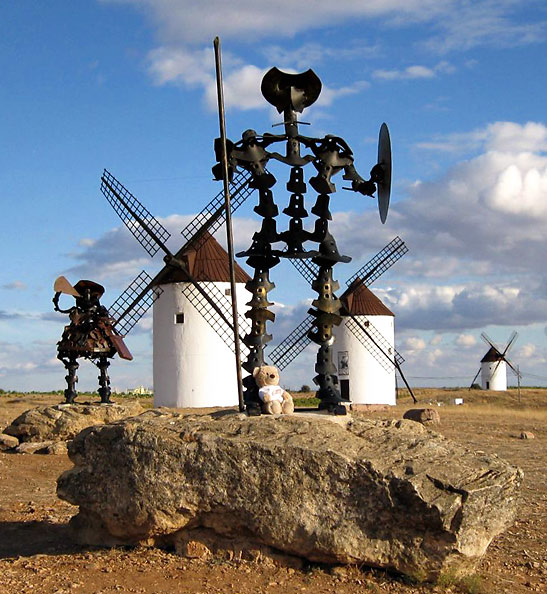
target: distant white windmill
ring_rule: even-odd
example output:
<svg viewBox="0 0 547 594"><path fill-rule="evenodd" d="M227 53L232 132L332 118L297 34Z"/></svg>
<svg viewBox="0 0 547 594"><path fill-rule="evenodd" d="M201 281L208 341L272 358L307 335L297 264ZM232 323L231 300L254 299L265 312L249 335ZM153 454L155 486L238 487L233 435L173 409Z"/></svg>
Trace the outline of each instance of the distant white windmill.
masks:
<svg viewBox="0 0 547 594"><path fill-rule="evenodd" d="M518 369L507 357L508 352L512 347L518 336L517 332L512 333L504 349L500 349L483 331L480 336L490 348L481 360L481 365L477 373L471 383L471 388L479 374L481 374L481 387L483 390L502 391L507 391L507 365L520 381L520 373Z"/></svg>

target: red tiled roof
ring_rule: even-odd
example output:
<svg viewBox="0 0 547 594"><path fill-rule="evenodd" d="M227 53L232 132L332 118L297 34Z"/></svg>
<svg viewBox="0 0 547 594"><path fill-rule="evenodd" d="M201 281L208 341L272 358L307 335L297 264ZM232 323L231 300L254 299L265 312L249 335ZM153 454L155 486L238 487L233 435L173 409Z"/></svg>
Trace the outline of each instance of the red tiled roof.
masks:
<svg viewBox="0 0 547 594"><path fill-rule="evenodd" d="M348 290L341 298L344 305L344 310L353 315L381 315L394 316L395 314L388 309L377 296L374 295L371 290L367 288L364 284L359 284L354 288Z"/></svg>
<svg viewBox="0 0 547 594"><path fill-rule="evenodd" d="M188 250L181 255L183 260L186 264L190 273L197 281L206 282L230 282L229 267L229 259L228 254L212 235L208 234L198 244L198 249L192 249ZM184 274L179 268L174 267L171 271L161 279L161 284L188 281ZM235 276L236 282L244 283L251 279L249 275L235 262Z"/></svg>

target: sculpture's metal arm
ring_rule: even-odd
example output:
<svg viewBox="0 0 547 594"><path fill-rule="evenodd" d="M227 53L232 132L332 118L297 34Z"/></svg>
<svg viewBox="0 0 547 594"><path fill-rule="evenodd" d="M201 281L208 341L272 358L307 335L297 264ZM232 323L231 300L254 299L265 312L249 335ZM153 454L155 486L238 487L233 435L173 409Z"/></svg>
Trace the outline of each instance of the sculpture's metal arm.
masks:
<svg viewBox="0 0 547 594"><path fill-rule="evenodd" d="M352 163L344 167L344 172L343 179L351 181L351 189L364 195L373 197L374 193L376 190L376 184L374 180L373 172L377 166L375 166L371 172L371 180L364 180L359 174Z"/></svg>
<svg viewBox="0 0 547 594"><path fill-rule="evenodd" d="M59 307L59 299L62 292L58 291L60 292L56 292L52 300L52 301L54 305L54 311L56 311L62 313L70 313L73 308L74 307L64 310Z"/></svg>

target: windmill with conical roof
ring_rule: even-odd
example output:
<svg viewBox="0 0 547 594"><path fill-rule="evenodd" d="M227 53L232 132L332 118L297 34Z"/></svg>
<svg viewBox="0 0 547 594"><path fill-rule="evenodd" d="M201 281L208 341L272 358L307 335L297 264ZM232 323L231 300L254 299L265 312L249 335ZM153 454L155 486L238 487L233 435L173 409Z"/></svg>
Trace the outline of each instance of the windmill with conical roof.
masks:
<svg viewBox="0 0 547 594"><path fill-rule="evenodd" d="M383 404L396 405L396 391L395 368L391 360L395 353L394 322L395 314L363 283L357 278L340 298L343 304L341 312L342 322L335 330L334 356L338 363L338 373L342 396L355 405ZM367 337L359 336L359 325L371 332L372 328L383 338L385 351L388 357L380 356L367 347Z"/></svg>
<svg viewBox="0 0 547 594"><path fill-rule="evenodd" d="M409 250L400 237L396 237L346 281L347 288L341 296L340 322L333 332L333 356L337 363L341 392L346 401L355 404L395 404L395 371L399 373L415 402L416 400L401 368L404 359L394 346L394 314L367 288ZM270 354L270 359L280 370L289 365L311 342L310 331L315 320L311 309L308 315ZM296 261L294 265L308 282L312 282L315 273L314 262Z"/></svg>
<svg viewBox="0 0 547 594"><path fill-rule="evenodd" d="M481 375L481 387L483 390L502 391L507 391L507 366L520 380L520 373L518 369L508 358L508 354L519 334L514 330L503 349L497 346L485 333L481 333L481 337L485 343L490 347L481 360L479 369L471 383L471 388L480 373Z"/></svg>
<svg viewBox="0 0 547 594"><path fill-rule="evenodd" d="M194 286L180 269L173 268L154 286L160 293L153 306L153 354L154 406L184 407L234 406L238 404L238 390L233 365L233 354L229 333L229 328L220 324L217 316L212 320L208 319L208 313ZM220 302L230 298L231 294L228 252L207 232L200 243L182 253L181 257L194 280L216 300ZM237 299L240 304L247 298L245 283L251 280L245 271L236 263L235 270ZM246 318L242 318L240 330L249 331L250 325Z"/></svg>

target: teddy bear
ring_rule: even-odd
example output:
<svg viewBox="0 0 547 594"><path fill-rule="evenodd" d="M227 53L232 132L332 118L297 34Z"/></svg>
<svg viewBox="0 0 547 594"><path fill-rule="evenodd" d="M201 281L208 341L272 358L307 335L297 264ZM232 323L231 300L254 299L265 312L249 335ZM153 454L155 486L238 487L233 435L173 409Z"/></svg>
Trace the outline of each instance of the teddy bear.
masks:
<svg viewBox="0 0 547 594"><path fill-rule="evenodd" d="M265 414L290 414L294 412L294 405L292 396L289 393L279 386L279 372L277 368L273 366L263 366L254 368L253 376L259 389L259 395L262 405L262 412Z"/></svg>

